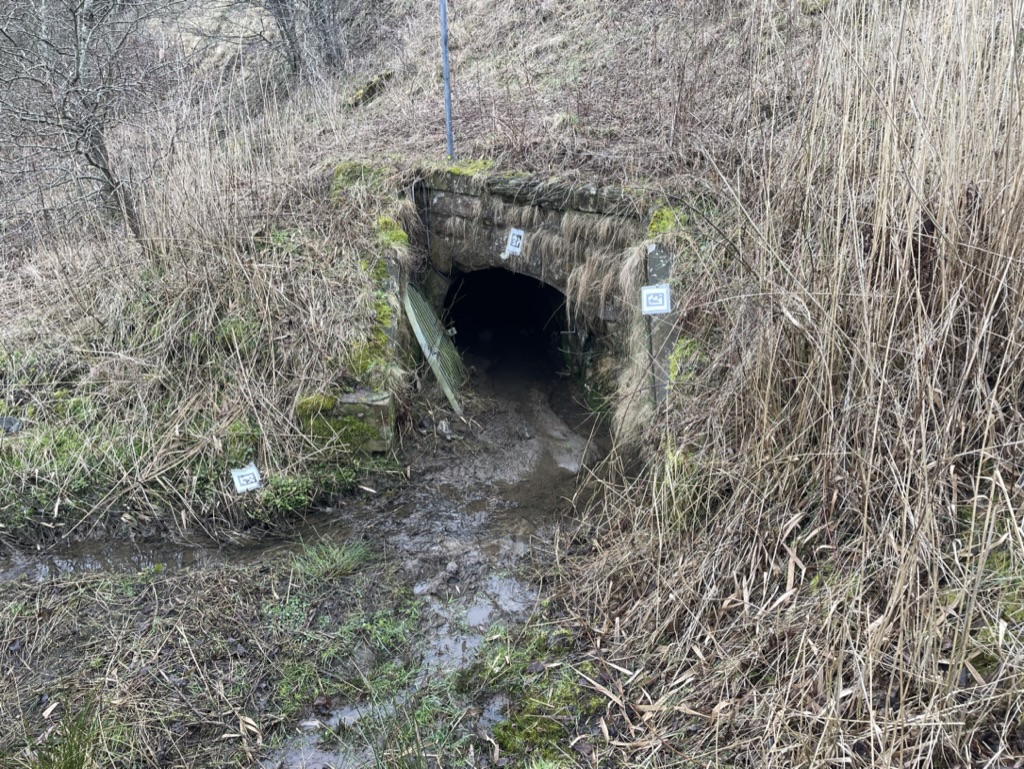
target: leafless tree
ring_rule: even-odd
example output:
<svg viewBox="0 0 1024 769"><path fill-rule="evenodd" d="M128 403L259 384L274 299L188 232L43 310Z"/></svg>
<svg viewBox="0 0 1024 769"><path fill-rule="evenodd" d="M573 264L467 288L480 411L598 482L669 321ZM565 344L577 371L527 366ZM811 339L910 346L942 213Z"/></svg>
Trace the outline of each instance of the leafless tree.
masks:
<svg viewBox="0 0 1024 769"><path fill-rule="evenodd" d="M24 192L40 185L77 187L91 197L98 194L103 205L120 216L137 239L143 236L136 194L119 172L109 145L110 132L129 117L154 108L167 90L172 68L179 64L177 53L161 44L155 34L162 20L172 17L186 0L4 0L0 10L0 145L8 183Z"/></svg>

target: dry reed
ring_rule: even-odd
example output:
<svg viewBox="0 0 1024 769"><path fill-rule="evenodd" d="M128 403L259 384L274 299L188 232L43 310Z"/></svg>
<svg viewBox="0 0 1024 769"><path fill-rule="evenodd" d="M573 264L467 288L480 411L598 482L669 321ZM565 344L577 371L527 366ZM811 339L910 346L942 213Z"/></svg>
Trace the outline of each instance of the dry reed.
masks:
<svg viewBox="0 0 1024 769"><path fill-rule="evenodd" d="M688 292L683 305L713 314L715 325L686 328L707 363L672 390L664 430L653 436L652 471L603 506L604 536L589 535L590 552L577 566L591 578L583 590L576 571L572 597L606 672L608 750L634 766L1011 766L1023 755L1022 726L1024 532L1020 528L1021 354L1021 161L1024 151L1018 71L1019 4L938 2L924 5L859 3L828 8L810 87L790 91L796 119L783 119L748 159L748 172L719 176L741 231L717 243L732 259L702 260L708 274L688 285L717 287L711 296Z"/></svg>

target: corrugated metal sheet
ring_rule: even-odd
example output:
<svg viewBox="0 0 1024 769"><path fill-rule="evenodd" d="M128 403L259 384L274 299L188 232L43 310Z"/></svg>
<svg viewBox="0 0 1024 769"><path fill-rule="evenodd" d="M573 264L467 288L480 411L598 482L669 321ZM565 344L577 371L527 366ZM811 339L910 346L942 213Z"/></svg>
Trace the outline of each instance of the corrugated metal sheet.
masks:
<svg viewBox="0 0 1024 769"><path fill-rule="evenodd" d="M464 365L456 348L429 304L415 287L410 284L405 288L404 306L407 316L423 352L433 372L457 415L462 416L464 411L458 401L457 395L466 377Z"/></svg>

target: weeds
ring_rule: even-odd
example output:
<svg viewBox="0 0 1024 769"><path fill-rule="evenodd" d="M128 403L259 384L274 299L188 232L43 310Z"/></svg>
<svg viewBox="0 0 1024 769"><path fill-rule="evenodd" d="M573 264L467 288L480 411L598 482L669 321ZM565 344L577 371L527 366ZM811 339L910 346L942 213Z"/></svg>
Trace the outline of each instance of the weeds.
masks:
<svg viewBox="0 0 1024 769"><path fill-rule="evenodd" d="M335 543L325 541L306 548L295 560L295 566L301 575L315 581L324 581L349 576L367 561L370 555L366 546L360 543Z"/></svg>
<svg viewBox="0 0 1024 769"><path fill-rule="evenodd" d="M93 705L85 704L76 712L68 712L62 719L55 732L41 745L33 750L34 756L25 760L22 766L26 769L88 769L98 765L97 757L100 751L101 729L98 713Z"/></svg>
<svg viewBox="0 0 1024 769"><path fill-rule="evenodd" d="M180 209L195 202L193 183L211 195L231 177L233 158L210 146L203 173L177 170L191 177L189 192L169 182L159 205L149 206L147 228L159 246L145 252L108 237L85 244L56 236L39 245L34 266L44 278L22 298L35 314L15 313L5 320L0 385L5 411L25 422L25 429L0 443L0 521L10 529L33 521L56 504L81 518L128 505L173 531L198 527L217 536L256 525L267 525L303 509L320 495L346 490L334 469L359 468L347 435L309 435L303 428L294 406L305 394L379 385L375 372L389 371L389 387L399 387L387 362L388 348L377 280L358 265L392 257L394 246L378 244L373 225L391 203L386 199L331 202L320 178L313 175L291 198L232 213L230 229L212 225L203 234L179 229L192 218ZM239 499L232 489L229 470L252 461L271 479L268 492ZM60 348L31 331L38 324L66 342ZM308 210L280 218L264 205Z"/></svg>
<svg viewBox="0 0 1024 769"><path fill-rule="evenodd" d="M465 0L451 16L460 155L526 171L584 173L660 194L670 187L700 203L656 212L647 235L678 250L672 288L680 305L673 388L661 412L646 400L646 336L630 305L622 310L633 365L619 375L617 421L625 435L653 424L640 443L649 472L611 488L574 547L568 606L595 651L589 687L606 703L601 759L628 765L890 766L997 765L1020 758L1024 645L1018 626L1024 541L1019 524L1021 423L1021 147L1018 2L846 3L637 3L623 25L620 2L505 3ZM302 84L281 100L275 76L232 86L216 99L182 98L181 119L110 137L113 150L140 171L144 248L95 221L49 226L53 199L34 233L20 212L1 251L0 408L27 428L0 440L0 524L70 530L116 507L135 522L232 536L333 488L331 470L351 455L343 439L304 431L294 409L302 397L393 383L396 371L381 360L388 306L380 259L407 258L405 212L388 197L405 179L380 161L395 155L413 167L441 154L435 20L425 5L410 7L395 41L395 74L372 102L345 109L356 81ZM133 662L147 655L92 656L105 678L177 708L202 751L271 699L258 685L272 650L264 637L246 638L247 655L201 658L205 644L189 640L179 606L162 601L146 637L164 678ZM153 583L112 591L87 580L67 590L14 595L37 627L30 643L82 649L67 627L99 634L93 618L144 606ZM647 249L615 246L570 284L582 295L637 295ZM139 756L181 756L174 722L127 698L123 723ZM271 511L230 492L227 469L246 457L285 482ZM392 654L398 642L383 618L331 611L328 623ZM261 620L274 592L227 580L218 585L236 622ZM411 716L390 761L419 761L427 753L421 718ZM494 655L484 680L529 683L510 646ZM216 686L245 672L255 686L225 708ZM295 616L290 632L323 640L327 630ZM114 628L116 649L135 649L135 629ZM211 611L178 586L170 595L200 614ZM10 612L0 615L6 642L23 641ZM44 686L29 665L23 690L38 696ZM204 696L201 719L184 706ZM370 162L337 162L355 149ZM18 711L39 716L22 693Z"/></svg>
<svg viewBox="0 0 1024 769"><path fill-rule="evenodd" d="M299 556L267 559L251 567L202 567L183 574L165 570L134 575L76 576L35 584L16 582L0 585L0 646L6 651L17 682L0 690L0 708L10 716L0 726L0 763L23 759L38 767L183 764L197 766L224 765L234 752L262 754L312 708L318 696L338 694L342 680L361 671L393 693L403 689L416 669L363 655L364 637L341 629L385 623L365 610L369 604L381 615L407 616L407 595L386 569L369 566L365 555L355 556L367 573L344 577L336 570L302 572L302 585L296 579ZM408 656L389 631L390 654ZM358 554L361 548L339 545L337 550ZM318 553L328 552L327 542L318 544ZM60 710L46 711L56 701ZM416 634L406 626L407 639Z"/></svg>

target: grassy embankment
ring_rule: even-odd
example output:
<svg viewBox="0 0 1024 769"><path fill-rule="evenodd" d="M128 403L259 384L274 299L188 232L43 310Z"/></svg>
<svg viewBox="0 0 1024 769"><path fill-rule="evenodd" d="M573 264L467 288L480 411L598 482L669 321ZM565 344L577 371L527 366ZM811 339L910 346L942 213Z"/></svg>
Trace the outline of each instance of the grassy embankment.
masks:
<svg viewBox="0 0 1024 769"><path fill-rule="evenodd" d="M606 180L693 193L696 204L660 237L676 246L675 288L685 310L672 397L645 443L650 470L634 483L609 489L605 510L592 511L586 553L565 563L572 578L573 625L593 647L604 704L599 759L629 765L984 765L1020 754L1022 539L1018 511L1021 355L1019 4L943 1L928 4L730 3L682 10L652 3L632 5L629 25L619 5L462 3L452 22L462 154L496 159L509 167L564 171L570 168ZM381 96L358 113L334 110L342 95L303 102L301 94L246 132L196 143L238 154L216 186L171 174L153 189L188 191L189 209L171 201L161 229L176 258L165 265L192 265L155 296L168 303L210 271L184 312L175 312L166 329L189 323L199 307L219 306L226 277L263 288L244 296L243 307L284 307L263 338L284 352L282 324L296 323L344 361L354 339L302 303L287 305L278 283L294 273L238 258L304 221L313 233L325 220L326 168L317 195L301 195L310 157L357 146L367 158L397 153L404 161L431 158L441 146L431 17L412 10L401 37L396 75ZM24 285L5 295L4 318L24 317L41 345L66 349L31 392L53 392L89 379L78 362L85 351L116 373L97 377L107 398L93 398L126 429L169 387L166 403L185 408L203 367L197 357L185 377L159 377L186 346L143 325L122 325L116 286L85 280L116 275L136 263L117 240L42 241L20 278ZM295 437L293 382L233 351L224 357L242 362L218 430L254 415L269 462L287 436ZM214 454L181 449L178 436L204 435L191 418L165 419L153 446L162 464L119 460L106 479L135 490L184 488L156 469L186 472L191 459ZM300 346L292 370L316 391L337 374L329 359ZM354 275L358 249L339 273L308 271L320 277L290 296L317 297ZM316 262L313 248L265 247L275 264ZM200 311L195 328L210 347L222 313ZM7 359L31 349L28 340L14 343L5 323ZM381 215L376 204L354 207L368 227ZM45 477L29 469L19 478L19 492ZM270 381L274 398L245 383ZM637 398L627 377L620 397Z"/></svg>
<svg viewBox="0 0 1024 769"><path fill-rule="evenodd" d="M844 4L828 9L806 83L791 90L766 141L748 156L749 169L719 178L719 224L726 236L710 249L688 248L689 228L683 228L677 281L685 314L674 383L662 426L653 433L650 472L608 500L600 533L589 532L590 551L567 566L590 585L571 588L579 617L610 677L609 723L620 736L605 752L638 766L1008 766L1022 754L1024 543L1020 514L1022 299L1022 149L1019 5L941 2L926 4Z"/></svg>
<svg viewBox="0 0 1024 769"><path fill-rule="evenodd" d="M346 490L374 464L352 452L369 428L356 420L327 414L334 396L367 387L401 392L404 378L388 344L397 313L388 271L406 255L406 239L397 221L405 211L390 193L387 171L325 161L299 176L278 157L259 163L252 142L271 140L265 124L255 124L227 144L197 140L187 157L168 166L143 208L148 240L144 247L103 229L40 235L32 255L9 282L0 352L0 415L17 418L23 429L0 439L0 534L27 538L83 534L109 524L180 535L195 531L223 539L304 510L320 494ZM233 490L229 470L255 460L267 481L260 492L241 498Z"/></svg>

